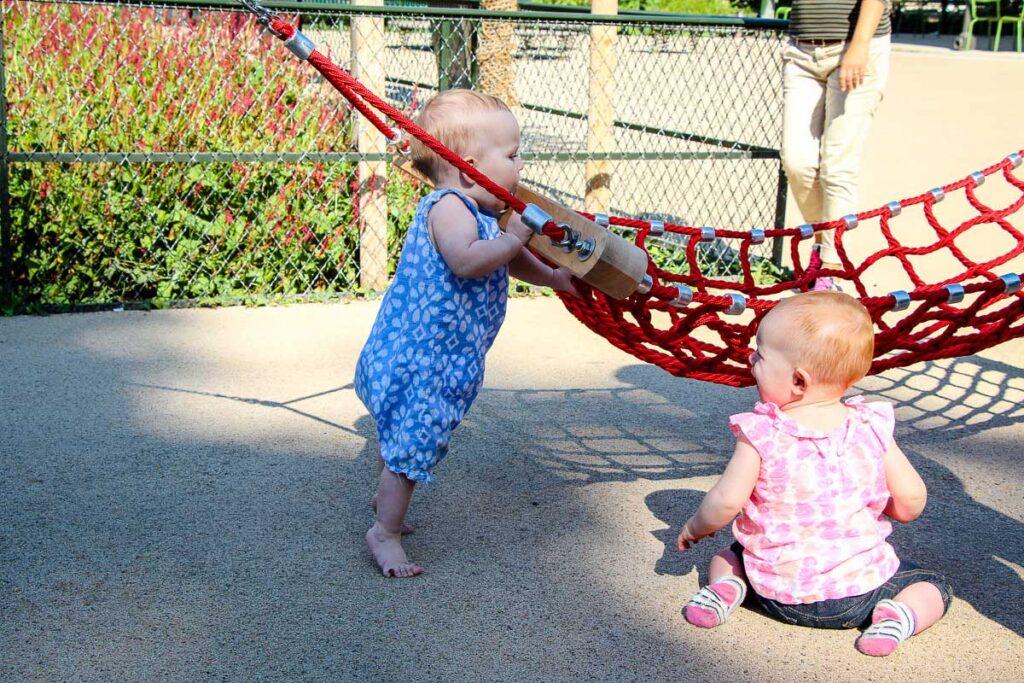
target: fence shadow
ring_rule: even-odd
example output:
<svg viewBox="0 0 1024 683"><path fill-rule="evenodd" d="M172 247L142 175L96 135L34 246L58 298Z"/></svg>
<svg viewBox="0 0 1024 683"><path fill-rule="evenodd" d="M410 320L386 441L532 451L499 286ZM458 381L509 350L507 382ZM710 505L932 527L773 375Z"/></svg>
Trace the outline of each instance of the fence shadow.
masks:
<svg viewBox="0 0 1024 683"><path fill-rule="evenodd" d="M451 462L441 464L443 478L478 479L473 485L496 498L527 495L539 488L561 490L596 484L642 480L671 481L721 474L734 442L726 424L728 415L750 409L757 392L674 378L652 365L632 365L618 371L619 386L588 389L485 389L453 438ZM983 615L1024 636L1024 615L1019 608L1019 596L1024 585L1018 571L1024 564L1024 523L972 498L955 472L921 452L941 450L955 441L1024 423L1024 377L1019 369L997 361L974 357L925 364L912 370L894 370L865 380L859 388L871 398L889 400L897 406L897 440L925 479L931 496L925 515L909 525L897 525L891 539L901 557L946 573L958 595ZM658 574L685 575L697 569L702 579L711 556L732 539L728 530L682 554L675 550L675 534L703 497L703 490L680 488L649 493L644 503L666 527L651 532L665 547L654 569ZM362 416L352 428L296 407L302 400L352 388L347 385L287 401L270 401L169 387L149 387L167 391L196 393L283 410L366 439L355 461L371 469L377 447L371 418ZM1018 477L1018 456L1009 448L977 448L970 455L980 465ZM506 479L514 472L513 488L497 490L485 484ZM369 514L364 498L351 501L349 512ZM473 454L497 453L501 456L473 459Z"/></svg>

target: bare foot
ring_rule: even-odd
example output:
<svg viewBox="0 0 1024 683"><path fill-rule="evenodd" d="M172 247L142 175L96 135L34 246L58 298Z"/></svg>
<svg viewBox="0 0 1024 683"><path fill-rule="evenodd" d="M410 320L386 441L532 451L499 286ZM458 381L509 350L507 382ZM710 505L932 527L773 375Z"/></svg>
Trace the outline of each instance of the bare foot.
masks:
<svg viewBox="0 0 1024 683"><path fill-rule="evenodd" d="M403 523L402 525L401 532L402 535L408 535L414 533L415 528L407 524ZM371 507L375 515L377 511L377 495L375 494L371 499Z"/></svg>
<svg viewBox="0 0 1024 683"><path fill-rule="evenodd" d="M416 576L422 573L422 567L408 560L401 545L401 536L388 534L376 524L368 530L366 536L367 542L373 556L385 577L407 578Z"/></svg>

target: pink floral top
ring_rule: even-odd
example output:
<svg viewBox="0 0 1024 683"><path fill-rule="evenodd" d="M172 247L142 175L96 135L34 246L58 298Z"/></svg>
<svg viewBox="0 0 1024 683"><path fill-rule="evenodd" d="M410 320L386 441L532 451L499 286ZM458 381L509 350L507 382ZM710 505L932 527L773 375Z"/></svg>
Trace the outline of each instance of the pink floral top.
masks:
<svg viewBox="0 0 1024 683"><path fill-rule="evenodd" d="M729 423L737 436L744 434L761 456L761 470L753 492L733 526L734 535L744 548L744 564L749 581L759 595L786 604L801 604L859 595L877 588L896 572L900 560L886 540L893 527L882 515L889 497L882 459L893 439L894 415L892 404L880 402L864 403L862 396L847 399L848 419L828 433L800 425L771 403L757 403L753 412L732 416Z"/></svg>

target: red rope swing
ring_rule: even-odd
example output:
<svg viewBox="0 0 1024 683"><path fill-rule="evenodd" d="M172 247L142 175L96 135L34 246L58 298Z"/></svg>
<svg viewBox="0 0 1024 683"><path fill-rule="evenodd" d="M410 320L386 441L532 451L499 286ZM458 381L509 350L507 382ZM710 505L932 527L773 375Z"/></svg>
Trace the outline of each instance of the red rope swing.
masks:
<svg viewBox="0 0 1024 683"><path fill-rule="evenodd" d="M870 373L928 360L969 355L1024 334L1024 301L1020 272L995 272L1024 253L1024 233L1009 220L1024 206L1024 181L1013 173L1021 164L1023 150L963 179L917 196L834 221L777 230L722 230L579 213L586 218L636 230L635 244L645 251L646 239L669 232L685 237L687 266L684 273L664 270L648 254L647 281L630 296L619 301L580 281L581 298L562 296L563 304L578 320L621 350L678 376L734 386L753 385L747 362L757 326L782 293L807 289L818 275L836 278L869 309L876 326L875 357ZM297 56L308 61L397 148L409 145L373 111L381 113L520 214L528 205L478 171L317 51L310 41L274 13L249 0L241 2ZM753 276L751 246L770 238L787 241L795 272L792 280L767 286L758 286ZM738 258L743 273L737 281L704 276L697 258L700 242L718 238L739 241ZM814 271L804 266L799 247L817 231L833 230L842 269ZM887 258L897 261L914 289L869 297L862 278L865 271ZM936 237L929 245L903 246L893 233L892 219L911 207L919 207ZM843 235L864 222L877 220L887 245L854 264L843 245ZM979 226L996 227L1011 246L1004 253L979 260L969 257L962 247ZM935 215L935 205L950 194L962 192L975 213L952 230L943 227ZM961 271L929 285L916 270L914 259L943 252L961 265ZM1006 207L994 209L981 201L974 190L990 176L1000 176L1016 195ZM539 232L554 240L565 239L566 229L549 220Z"/></svg>

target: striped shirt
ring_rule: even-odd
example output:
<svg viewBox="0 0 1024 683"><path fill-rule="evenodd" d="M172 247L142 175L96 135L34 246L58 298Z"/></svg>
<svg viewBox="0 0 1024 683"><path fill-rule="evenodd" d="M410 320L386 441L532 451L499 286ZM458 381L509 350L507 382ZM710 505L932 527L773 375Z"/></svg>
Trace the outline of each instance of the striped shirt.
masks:
<svg viewBox="0 0 1024 683"><path fill-rule="evenodd" d="M848 39L852 38L859 15L862 0L793 0L790 18L790 35L799 40L820 39ZM891 0L885 0L885 7L874 37L891 34L890 16Z"/></svg>

